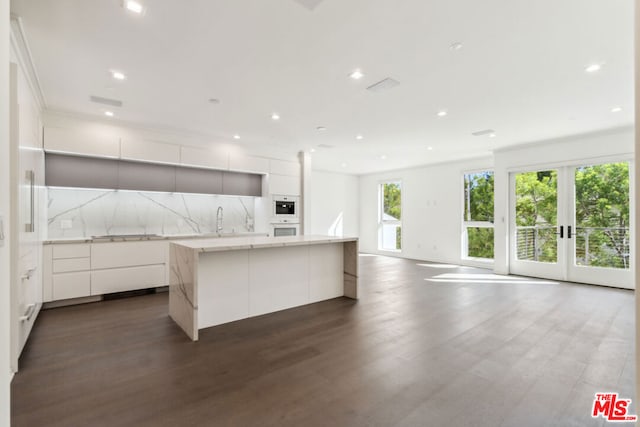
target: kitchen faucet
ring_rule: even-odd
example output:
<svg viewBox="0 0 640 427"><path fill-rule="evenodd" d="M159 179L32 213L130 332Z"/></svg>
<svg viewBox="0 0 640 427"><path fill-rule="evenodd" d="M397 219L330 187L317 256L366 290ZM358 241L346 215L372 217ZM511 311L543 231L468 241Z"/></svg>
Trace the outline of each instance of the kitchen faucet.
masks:
<svg viewBox="0 0 640 427"><path fill-rule="evenodd" d="M223 230L223 207L219 206L217 210L216 219L216 230L218 234L221 234Z"/></svg>

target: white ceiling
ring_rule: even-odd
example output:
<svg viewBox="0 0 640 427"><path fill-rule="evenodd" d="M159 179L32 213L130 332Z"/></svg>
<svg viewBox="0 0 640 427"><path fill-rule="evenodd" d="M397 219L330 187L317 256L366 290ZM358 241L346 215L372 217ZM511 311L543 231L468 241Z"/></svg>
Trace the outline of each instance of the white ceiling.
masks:
<svg viewBox="0 0 640 427"><path fill-rule="evenodd" d="M147 9L144 16L135 16L121 7L120 0L13 0L12 11L22 17L48 109L102 116L105 108L88 100L90 94L124 101L123 107L114 109L117 119L143 124L207 134L214 140L232 141L235 133L242 137L237 143L252 147L275 147L293 152L314 147L313 168L358 174L489 154L494 148L633 124L633 0L321 0L141 0ZM399 81L401 85L382 93L367 92L366 87L388 76ZM592 62L605 63L600 73L586 74L583 69ZM110 78L109 69L123 70L128 78L122 83ZM472 132L489 128L495 129L497 137L473 137ZM347 76L358 67L366 74L357 82ZM435 116L441 108L449 112L445 119ZM208 103L209 97L221 99L219 106ZM462 50L449 49L456 42L464 43ZM271 121L271 112L279 112L281 120ZM623 112L611 113L612 106L622 106ZM335 148L318 148L321 143Z"/></svg>

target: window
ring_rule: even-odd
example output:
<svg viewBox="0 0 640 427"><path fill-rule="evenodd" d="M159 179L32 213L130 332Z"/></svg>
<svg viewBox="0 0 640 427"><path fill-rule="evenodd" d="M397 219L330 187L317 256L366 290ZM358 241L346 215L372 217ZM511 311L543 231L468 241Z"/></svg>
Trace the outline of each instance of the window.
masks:
<svg viewBox="0 0 640 427"><path fill-rule="evenodd" d="M494 226L493 222L494 208L494 173L489 171L464 174L464 204L463 227L463 258L494 259Z"/></svg>
<svg viewBox="0 0 640 427"><path fill-rule="evenodd" d="M401 251L402 243L401 200L401 182L397 181L380 183L379 194L379 235L378 244L379 250L392 251Z"/></svg>

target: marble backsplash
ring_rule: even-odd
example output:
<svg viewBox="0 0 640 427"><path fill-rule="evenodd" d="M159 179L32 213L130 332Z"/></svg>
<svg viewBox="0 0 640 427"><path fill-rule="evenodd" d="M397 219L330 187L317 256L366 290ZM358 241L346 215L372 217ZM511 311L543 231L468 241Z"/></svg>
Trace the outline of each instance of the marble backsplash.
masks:
<svg viewBox="0 0 640 427"><path fill-rule="evenodd" d="M254 231L255 198L251 197L225 196L192 194L143 192L114 190L74 189L48 188L47 216L48 220L48 239L65 238L89 238L93 236L124 234L146 234L175 235L216 233L218 206L223 208L222 226L225 233Z"/></svg>

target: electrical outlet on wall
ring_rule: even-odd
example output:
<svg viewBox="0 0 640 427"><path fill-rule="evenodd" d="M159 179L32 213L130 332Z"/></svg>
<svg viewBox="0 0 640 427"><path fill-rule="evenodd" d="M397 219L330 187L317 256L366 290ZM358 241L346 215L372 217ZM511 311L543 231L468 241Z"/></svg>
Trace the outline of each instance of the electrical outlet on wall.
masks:
<svg viewBox="0 0 640 427"><path fill-rule="evenodd" d="M67 229L71 229L73 226L73 221L70 219L66 219L68 220L60 220L60 229L64 230Z"/></svg>

